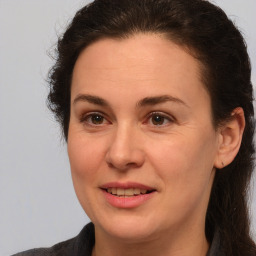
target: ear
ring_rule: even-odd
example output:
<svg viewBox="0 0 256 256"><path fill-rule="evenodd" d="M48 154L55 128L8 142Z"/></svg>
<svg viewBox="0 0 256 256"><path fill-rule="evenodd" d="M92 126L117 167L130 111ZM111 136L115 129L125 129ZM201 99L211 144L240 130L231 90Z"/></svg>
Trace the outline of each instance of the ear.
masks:
<svg viewBox="0 0 256 256"><path fill-rule="evenodd" d="M233 161L237 154L239 150L241 143L245 125L244 111L241 107L237 107L239 108L234 109L231 115L231 118L220 127L218 133L219 139L218 152L214 163L214 167L220 169L228 165Z"/></svg>

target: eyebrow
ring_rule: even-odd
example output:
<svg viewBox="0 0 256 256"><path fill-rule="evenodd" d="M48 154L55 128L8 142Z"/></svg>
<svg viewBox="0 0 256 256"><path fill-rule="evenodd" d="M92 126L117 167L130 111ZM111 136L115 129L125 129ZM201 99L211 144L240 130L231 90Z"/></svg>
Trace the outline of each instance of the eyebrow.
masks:
<svg viewBox="0 0 256 256"><path fill-rule="evenodd" d="M143 99L138 102L138 106L144 106L149 105L151 106L167 102L171 101L172 102L180 104L185 106L188 107L188 106L185 102L178 98L168 95L159 95L161 96L147 97Z"/></svg>
<svg viewBox="0 0 256 256"><path fill-rule="evenodd" d="M167 102L171 101L172 102L184 105L184 106L188 107L188 106L185 102L178 98L168 95L161 95L159 96L147 97L140 100L137 104L138 107L149 106L151 106ZM74 104L81 101L84 102L88 102L92 104L101 106L106 107L110 107L110 105L107 101L100 97L92 95L86 94L78 94L78 96L74 99L73 104Z"/></svg>
<svg viewBox="0 0 256 256"><path fill-rule="evenodd" d="M80 101L84 102L88 102L93 104L101 106L106 107L110 106L108 102L102 98L100 98L100 97L87 94L80 94L74 99L73 104L74 104Z"/></svg>

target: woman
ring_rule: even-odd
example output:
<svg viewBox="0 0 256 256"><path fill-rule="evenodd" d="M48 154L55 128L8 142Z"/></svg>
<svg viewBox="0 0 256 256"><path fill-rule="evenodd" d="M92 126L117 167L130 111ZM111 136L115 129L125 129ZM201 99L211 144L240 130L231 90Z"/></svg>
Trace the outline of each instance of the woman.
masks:
<svg viewBox="0 0 256 256"><path fill-rule="evenodd" d="M56 63L50 74L49 106L62 126L67 143L74 187L80 203L92 222L85 227L77 237L46 249L34 249L19 255L163 255L256 255L255 245L250 236L246 194L253 168L253 137L254 127L252 97L252 87L250 79L250 64L243 37L222 10L206 1L200 0L97 0L79 10L58 44L58 55Z"/></svg>

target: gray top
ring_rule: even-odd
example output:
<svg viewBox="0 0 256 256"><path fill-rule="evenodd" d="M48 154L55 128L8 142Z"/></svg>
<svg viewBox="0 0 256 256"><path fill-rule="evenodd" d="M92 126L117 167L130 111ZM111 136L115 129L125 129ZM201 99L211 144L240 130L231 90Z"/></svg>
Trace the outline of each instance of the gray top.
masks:
<svg viewBox="0 0 256 256"><path fill-rule="evenodd" d="M217 229L214 235L213 242L212 240L211 246L206 256L225 256L225 255L222 251L221 253L220 238L219 232Z"/></svg>
<svg viewBox="0 0 256 256"><path fill-rule="evenodd" d="M57 244L52 247L48 248L42 248L34 249L23 252L13 255L14 256L91 256L92 251L95 241L94 227L93 223L88 223L76 237L63 242ZM220 243L219 232L216 232L212 242L211 247L206 256L225 256L221 251L220 247Z"/></svg>

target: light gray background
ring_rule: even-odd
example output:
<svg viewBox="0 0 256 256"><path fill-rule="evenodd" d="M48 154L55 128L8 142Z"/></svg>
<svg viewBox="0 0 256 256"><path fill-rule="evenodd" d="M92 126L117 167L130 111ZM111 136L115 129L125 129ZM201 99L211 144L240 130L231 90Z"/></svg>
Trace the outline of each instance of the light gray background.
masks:
<svg viewBox="0 0 256 256"><path fill-rule="evenodd" d="M34 247L50 246L55 243L75 236L89 220L78 203L72 185L65 143L61 140L59 129L52 116L47 109L45 103L47 92L46 73L53 62L47 55L47 51L53 49L57 34L61 33L74 13L88 1L74 0L0 0L0 255L3 256ZM252 79L256 86L256 33L255 26L256 0L215 0L217 4L223 8L242 30L247 42L252 61L253 73ZM255 187L252 191L252 204L251 208L254 234L256 229L256 190Z"/></svg>

